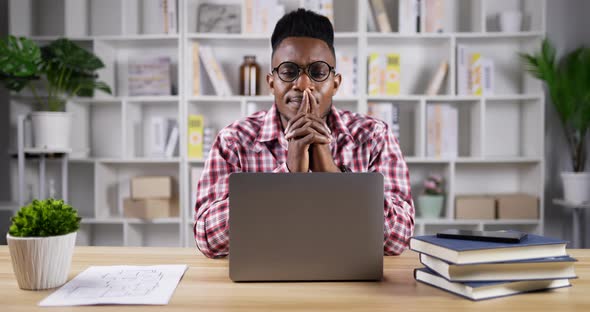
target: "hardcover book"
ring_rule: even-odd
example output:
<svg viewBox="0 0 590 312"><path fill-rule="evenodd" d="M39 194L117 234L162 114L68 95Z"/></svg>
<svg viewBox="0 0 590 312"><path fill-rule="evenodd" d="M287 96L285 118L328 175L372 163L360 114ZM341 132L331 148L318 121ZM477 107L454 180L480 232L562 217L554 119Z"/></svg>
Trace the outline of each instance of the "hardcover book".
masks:
<svg viewBox="0 0 590 312"><path fill-rule="evenodd" d="M410 241L410 249L422 253L441 259L454 264L467 264L535 259L566 256L566 241L532 234L531 233L519 243L503 243L453 239L439 238L434 235L429 235L412 237Z"/></svg>
<svg viewBox="0 0 590 312"><path fill-rule="evenodd" d="M423 268L414 270L414 276L416 280L443 290L466 298L475 301L513 295L529 292L567 287L571 286L569 279L554 279L526 281L507 281L485 282L469 282L465 283L451 282L443 278L427 268Z"/></svg>

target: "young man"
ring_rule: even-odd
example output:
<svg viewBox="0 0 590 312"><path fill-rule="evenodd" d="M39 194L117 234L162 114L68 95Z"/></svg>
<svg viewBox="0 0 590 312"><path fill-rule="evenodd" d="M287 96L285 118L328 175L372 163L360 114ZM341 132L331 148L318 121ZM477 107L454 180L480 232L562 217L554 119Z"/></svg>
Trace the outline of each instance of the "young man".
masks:
<svg viewBox="0 0 590 312"><path fill-rule="evenodd" d="M357 114L339 110L332 105L332 99L340 85L342 77L335 70L336 65L333 44L333 28L331 22L325 17L301 8L282 17L272 33L272 71L265 77L275 99L275 103L267 112L260 112L236 122L220 131L213 146L197 189L196 216L194 230L196 243L201 252L210 257L223 257L229 254L229 233L228 176L233 172L340 172L381 172L384 177L384 214L385 218L384 251L385 255L398 255L406 248L414 226L414 211L410 188L409 173L397 141L388 127L384 122Z"/></svg>

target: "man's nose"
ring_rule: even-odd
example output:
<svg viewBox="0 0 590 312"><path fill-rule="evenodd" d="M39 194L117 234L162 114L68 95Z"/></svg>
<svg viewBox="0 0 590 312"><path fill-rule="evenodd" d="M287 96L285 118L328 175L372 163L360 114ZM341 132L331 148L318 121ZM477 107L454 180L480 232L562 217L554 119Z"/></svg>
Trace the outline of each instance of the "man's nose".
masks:
<svg viewBox="0 0 590 312"><path fill-rule="evenodd" d="M314 89L314 85L312 80L310 78L305 71L302 71L298 78L295 81L295 86L297 89L302 91L308 88L312 90Z"/></svg>

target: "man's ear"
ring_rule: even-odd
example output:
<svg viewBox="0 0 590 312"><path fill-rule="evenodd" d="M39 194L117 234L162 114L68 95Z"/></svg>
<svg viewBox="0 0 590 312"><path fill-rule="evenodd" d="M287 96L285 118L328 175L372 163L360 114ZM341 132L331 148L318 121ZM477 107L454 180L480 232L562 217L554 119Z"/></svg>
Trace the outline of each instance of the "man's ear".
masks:
<svg viewBox="0 0 590 312"><path fill-rule="evenodd" d="M338 90L340 85L341 85L342 76L338 73L336 74L335 75L333 81L333 94L336 94Z"/></svg>
<svg viewBox="0 0 590 312"><path fill-rule="evenodd" d="M272 74L268 73L266 76L266 81L268 85L272 95L276 94L275 93L274 88L274 76Z"/></svg>

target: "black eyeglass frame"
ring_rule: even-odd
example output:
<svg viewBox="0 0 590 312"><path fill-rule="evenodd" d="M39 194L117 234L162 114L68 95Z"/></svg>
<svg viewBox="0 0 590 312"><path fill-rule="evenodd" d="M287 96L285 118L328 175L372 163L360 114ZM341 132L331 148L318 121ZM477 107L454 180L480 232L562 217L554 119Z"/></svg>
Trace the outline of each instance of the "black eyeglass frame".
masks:
<svg viewBox="0 0 590 312"><path fill-rule="evenodd" d="M317 80L312 77L309 73L309 69L312 65L318 63L322 63L329 67L329 72L332 73L336 74L335 67L331 65L324 61L316 61L309 64L305 67L301 67L296 63L290 61L286 61L281 63L276 67L272 69L271 73L277 72L279 79L285 82L293 82L297 80L301 75L302 72L305 72L310 79L316 82L323 82L327 80L330 75L329 73L323 80ZM286 80L282 78L280 74L278 72L278 68L285 64L292 64L296 66L298 70L298 72L294 79L290 80Z"/></svg>

